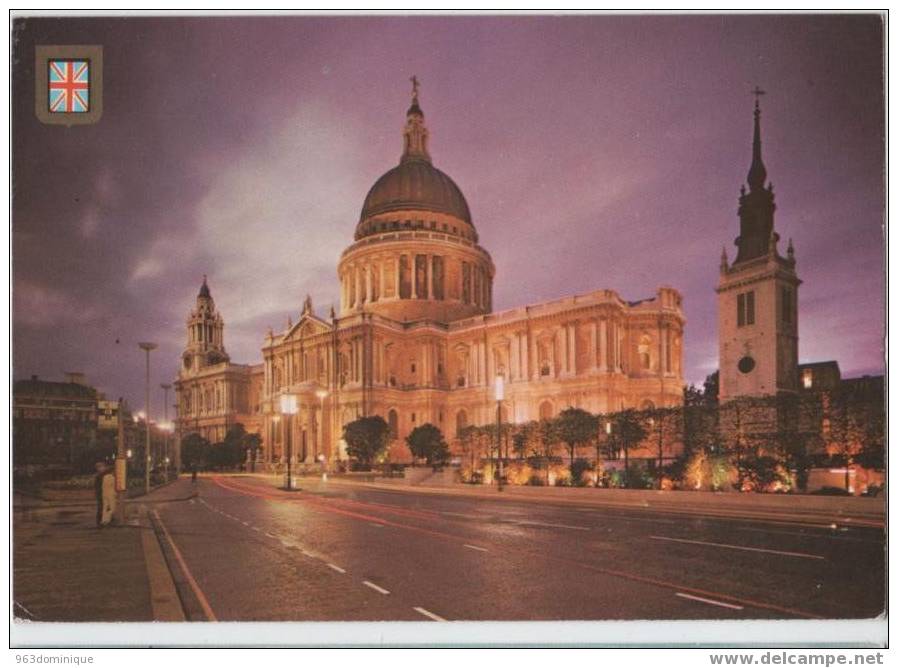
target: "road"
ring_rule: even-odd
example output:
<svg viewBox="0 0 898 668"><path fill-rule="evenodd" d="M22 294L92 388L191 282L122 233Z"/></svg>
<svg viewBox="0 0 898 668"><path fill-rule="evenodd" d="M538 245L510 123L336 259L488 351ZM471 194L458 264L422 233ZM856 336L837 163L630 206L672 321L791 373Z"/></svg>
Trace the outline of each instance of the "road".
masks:
<svg viewBox="0 0 898 668"><path fill-rule="evenodd" d="M673 514L660 509L594 507L528 500L488 499L376 489L357 484L301 479L302 492L279 491L270 477L208 476L193 484L186 478L168 487L151 511L190 619L227 621L542 620L833 618L878 616L884 606L884 533L883 529Z"/></svg>

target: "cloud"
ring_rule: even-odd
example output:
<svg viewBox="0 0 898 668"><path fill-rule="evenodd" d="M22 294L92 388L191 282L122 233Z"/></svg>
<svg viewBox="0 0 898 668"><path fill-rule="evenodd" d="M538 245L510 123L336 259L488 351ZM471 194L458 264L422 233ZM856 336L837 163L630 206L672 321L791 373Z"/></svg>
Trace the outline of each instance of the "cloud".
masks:
<svg viewBox="0 0 898 668"><path fill-rule="evenodd" d="M199 202L195 214L196 246L211 262L201 273L208 273L213 294L227 321L233 325L246 324L262 316L298 312L305 293L311 293L320 307L338 295L336 268L341 251L350 243L367 178L354 162L363 142L360 131L336 119L345 117L309 103L289 118L268 136L252 142L242 154L233 157L212 177L206 196Z"/></svg>
<svg viewBox="0 0 898 668"><path fill-rule="evenodd" d="M15 321L24 325L37 327L90 322L98 316L98 309L94 306L84 304L61 290L42 286L30 281L18 281L15 286L14 299Z"/></svg>

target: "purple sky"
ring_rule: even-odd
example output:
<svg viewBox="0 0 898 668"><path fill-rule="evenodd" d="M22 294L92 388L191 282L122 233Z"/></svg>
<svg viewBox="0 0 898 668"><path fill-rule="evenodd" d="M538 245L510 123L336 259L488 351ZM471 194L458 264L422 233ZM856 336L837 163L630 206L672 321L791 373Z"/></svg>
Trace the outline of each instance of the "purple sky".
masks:
<svg viewBox="0 0 898 668"><path fill-rule="evenodd" d="M63 370L81 370L102 390L143 407L144 361L136 341L149 339L161 344L152 357L153 385L173 380L186 336L184 322L205 272L226 325L225 344L235 362L258 362L264 332L297 317L306 291L320 314L339 299L336 266L340 251L350 243L367 188L398 161L412 74L418 74L434 164L452 176L467 197L480 238L496 263L495 302L498 309L609 287L631 301L653 295L658 284L671 284L685 294L687 381L698 382L717 367L716 284L722 243L733 258L738 192L750 166L752 86L762 85L764 160L777 194L777 231L794 240L800 278L800 360L838 359L844 376L883 372L884 287L883 222L884 119L881 20L868 16L811 16L403 18L26 19L14 28L13 150L14 376L61 379ZM98 125L68 128L40 125L34 114L34 44L101 44L104 48L104 115Z"/></svg>

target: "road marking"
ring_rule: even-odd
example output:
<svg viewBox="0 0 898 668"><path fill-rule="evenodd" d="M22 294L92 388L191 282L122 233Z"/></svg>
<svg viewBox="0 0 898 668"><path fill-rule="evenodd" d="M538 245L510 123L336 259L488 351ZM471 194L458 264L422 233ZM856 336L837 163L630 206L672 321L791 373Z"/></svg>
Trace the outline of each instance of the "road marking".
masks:
<svg viewBox="0 0 898 668"><path fill-rule="evenodd" d="M382 594L387 595L391 592L369 581L365 580L363 584L375 590Z"/></svg>
<svg viewBox="0 0 898 668"><path fill-rule="evenodd" d="M259 527L255 526L254 526L251 528L255 531L259 532L262 530Z"/></svg>
<svg viewBox="0 0 898 668"><path fill-rule="evenodd" d="M705 598L678 592L677 591L676 596L687 599L701 602L730 609L739 610L744 610L743 606L736 605Z"/></svg>
<svg viewBox="0 0 898 668"><path fill-rule="evenodd" d="M340 573L346 573L345 569L342 568L336 565L331 563L327 563L327 566L333 570Z"/></svg>
<svg viewBox="0 0 898 668"><path fill-rule="evenodd" d="M371 522L369 522L370 525L379 528L384 528L384 525L382 524Z"/></svg>
<svg viewBox="0 0 898 668"><path fill-rule="evenodd" d="M275 539L278 537L274 534L269 532L265 532L265 535L270 538Z"/></svg>
<svg viewBox="0 0 898 668"><path fill-rule="evenodd" d="M250 525L250 523L246 521L241 521L241 523L245 526L249 527Z"/></svg>
<svg viewBox="0 0 898 668"><path fill-rule="evenodd" d="M473 545L467 544L463 544L463 546L470 549L484 552L488 552L489 551L485 548Z"/></svg>
<svg viewBox="0 0 898 668"><path fill-rule="evenodd" d="M429 618L435 621L440 621L445 622L447 620L421 607L414 607L413 609L424 616Z"/></svg>
<svg viewBox="0 0 898 668"><path fill-rule="evenodd" d="M796 552L783 551L726 544L717 543L660 536L650 536L651 539L668 541L709 546L722 548L764 553L803 558L823 560L825 556Z"/></svg>
<svg viewBox="0 0 898 668"><path fill-rule="evenodd" d="M161 529L186 577L189 584L206 616L209 621L218 621L208 601L194 578L181 553L160 517L158 511L154 510L153 515L158 522Z"/></svg>
<svg viewBox="0 0 898 668"><path fill-rule="evenodd" d="M313 558L315 557L315 555L307 550L303 549L301 551L302 555Z"/></svg>

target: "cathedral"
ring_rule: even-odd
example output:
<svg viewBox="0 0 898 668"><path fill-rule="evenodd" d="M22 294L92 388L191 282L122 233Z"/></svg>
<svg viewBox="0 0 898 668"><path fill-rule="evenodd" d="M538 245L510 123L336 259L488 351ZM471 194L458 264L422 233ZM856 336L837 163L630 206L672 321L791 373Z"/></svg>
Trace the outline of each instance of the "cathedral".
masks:
<svg viewBox="0 0 898 668"><path fill-rule="evenodd" d="M493 284L498 272L488 251L482 247L465 196L453 180L434 165L416 80L407 114L399 163L376 180L364 200L351 244L343 251L337 265L340 294L339 311L317 314L308 296L294 322L281 332L269 331L263 340L260 365L232 364L224 346L224 325L205 278L187 322L187 342L176 383L180 437L196 432L214 442L222 439L228 428L238 423L262 436L265 460L283 463L288 439L297 464L333 463L347 458L341 439L343 426L359 417L379 415L389 423L393 437L388 458L395 463L412 461L404 439L418 424L436 424L450 443L463 426L495 422L494 385L501 376L505 390L501 419L515 423L552 417L569 406L599 412L674 406L682 404L684 319L680 292L662 285L652 297L631 302L609 289L493 312ZM765 233L764 192L746 194L745 261L755 258L756 236ZM287 421L280 414L280 396L296 395L299 412ZM748 341L733 341L733 356L752 348ZM721 299L743 299L722 284ZM759 365L758 376L770 374L765 365Z"/></svg>

